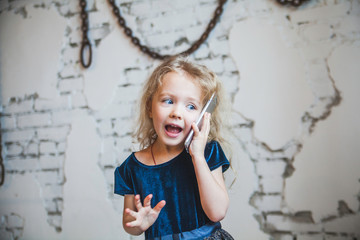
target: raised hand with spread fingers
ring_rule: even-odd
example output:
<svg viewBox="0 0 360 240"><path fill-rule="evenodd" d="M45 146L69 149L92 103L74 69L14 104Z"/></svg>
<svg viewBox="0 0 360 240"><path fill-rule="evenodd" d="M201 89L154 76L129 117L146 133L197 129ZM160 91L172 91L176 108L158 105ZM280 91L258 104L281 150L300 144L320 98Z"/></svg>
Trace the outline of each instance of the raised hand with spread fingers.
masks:
<svg viewBox="0 0 360 240"><path fill-rule="evenodd" d="M151 200L154 195L150 194L144 199L144 204L143 206L140 199L140 195L126 195L124 201L124 210L123 225L126 231L131 234L136 235L140 235L150 227L155 222L166 203L164 200L160 201L153 209L151 206Z"/></svg>

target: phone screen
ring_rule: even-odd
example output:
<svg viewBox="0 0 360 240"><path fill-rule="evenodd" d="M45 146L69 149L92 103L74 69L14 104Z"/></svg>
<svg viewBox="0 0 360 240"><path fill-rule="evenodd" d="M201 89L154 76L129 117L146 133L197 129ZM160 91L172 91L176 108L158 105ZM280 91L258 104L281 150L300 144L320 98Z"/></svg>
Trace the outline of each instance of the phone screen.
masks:
<svg viewBox="0 0 360 240"><path fill-rule="evenodd" d="M199 129L201 128L203 116L204 116L205 112L212 113L214 110L216 106L217 100L217 96L216 98L215 93L213 93L211 97L205 105L196 123ZM189 149L188 151L194 132L192 128L191 130L185 141L185 148L188 153L189 151Z"/></svg>

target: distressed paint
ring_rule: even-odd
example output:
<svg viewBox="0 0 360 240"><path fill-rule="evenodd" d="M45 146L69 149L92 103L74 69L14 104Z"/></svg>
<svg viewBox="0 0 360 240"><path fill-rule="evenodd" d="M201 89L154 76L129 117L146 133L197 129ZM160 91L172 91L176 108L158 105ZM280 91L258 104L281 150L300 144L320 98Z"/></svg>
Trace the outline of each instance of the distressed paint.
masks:
<svg viewBox="0 0 360 240"><path fill-rule="evenodd" d="M238 239L348 239L359 238L359 176L357 139L359 111L355 106L359 100L357 83L360 42L360 1L328 1L312 0L297 9L280 7L273 1L243 1L228 1L221 20L206 42L191 58L212 68L222 80L233 106L232 133L228 135L233 144L233 170L225 174L232 206L222 225ZM122 198L112 194L113 182L113 171L136 147L131 140L131 130L141 83L158 63L141 54L122 33L105 0L88 0L90 37L94 47L93 64L89 70L82 70L78 60L81 37L78 1L52 1L32 0L0 2L1 46L1 126L4 163L6 170L5 185L0 188L1 217L0 234L5 238L68 239L83 236L78 229L88 230L86 237L97 239L105 234L110 238L130 238L121 228ZM202 32L217 4L216 0L202 1L137 1L118 1L129 25L142 40L164 54L179 52L184 49ZM267 81L267 89L263 94L248 83ZM30 37L29 41L12 37L15 29ZM323 141L335 137L341 141L336 148L332 147L337 141ZM296 75L296 87L287 81ZM258 30L261 41L251 39ZM328 182L337 180L340 185L336 188ZM265 103L273 103L270 108L263 109ZM14 65L19 60L23 71ZM99 218L106 228L97 225ZM36 61L28 58L35 54ZM267 75L258 75L262 71ZM277 53L282 55L275 59Z"/></svg>

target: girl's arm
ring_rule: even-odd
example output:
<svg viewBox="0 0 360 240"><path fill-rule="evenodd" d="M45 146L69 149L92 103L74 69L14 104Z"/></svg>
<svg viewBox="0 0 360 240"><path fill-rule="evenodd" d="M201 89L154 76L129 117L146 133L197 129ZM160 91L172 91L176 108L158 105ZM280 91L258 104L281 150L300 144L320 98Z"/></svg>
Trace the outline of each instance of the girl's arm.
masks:
<svg viewBox="0 0 360 240"><path fill-rule="evenodd" d="M125 195L124 200L123 222L123 226L126 232L133 235L140 235L150 227L156 220L160 212L165 205L166 204L164 200L159 202L154 208L151 208L151 204L152 194L149 194L144 200L144 205L141 204L140 197L139 195L133 196L135 195Z"/></svg>
<svg viewBox="0 0 360 240"><path fill-rule="evenodd" d="M225 217L229 204L229 200L228 195L224 181L222 173L222 168L220 167L212 171L210 171L204 156L204 151L207 139L210 129L210 114L206 113L205 116L202 129L200 132L195 123L192 126L194 130L194 136L190 148L190 153L192 157L193 162L196 176L199 188L200 197L202 206L204 211L210 220L214 222L217 222L221 220Z"/></svg>

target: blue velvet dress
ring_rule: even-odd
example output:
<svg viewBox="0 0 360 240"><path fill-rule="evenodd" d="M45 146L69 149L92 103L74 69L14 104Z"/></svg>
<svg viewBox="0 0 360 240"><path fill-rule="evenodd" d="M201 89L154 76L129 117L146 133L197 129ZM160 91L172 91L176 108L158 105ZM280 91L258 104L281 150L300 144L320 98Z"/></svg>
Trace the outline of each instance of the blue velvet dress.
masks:
<svg viewBox="0 0 360 240"><path fill-rule="evenodd" d="M185 150L176 157L165 163L153 166L145 165L138 161L133 152L115 171L115 176L114 193L122 195L134 195L139 194L142 202L147 195L154 194L151 203L152 207L162 200L166 200L166 204L155 223L145 232L145 239L155 239L160 236L168 236L173 234L187 232L201 227L207 225L215 225L208 218L204 212L201 205L199 192L191 156ZM211 171L221 167L223 172L228 169L229 163L219 143L214 140L206 145L205 150L205 158Z"/></svg>

